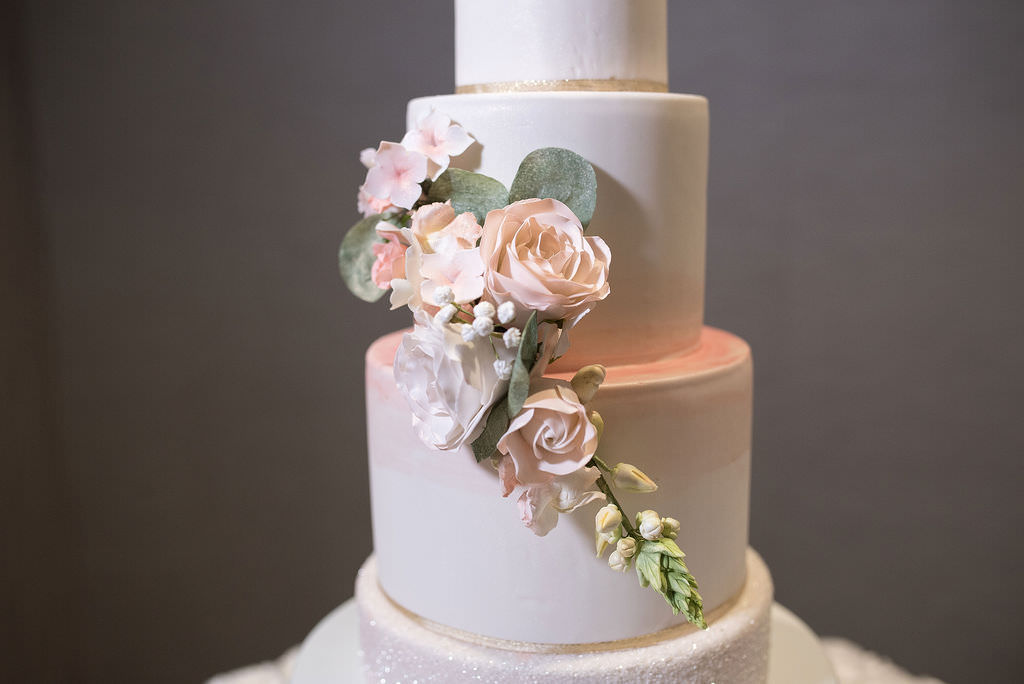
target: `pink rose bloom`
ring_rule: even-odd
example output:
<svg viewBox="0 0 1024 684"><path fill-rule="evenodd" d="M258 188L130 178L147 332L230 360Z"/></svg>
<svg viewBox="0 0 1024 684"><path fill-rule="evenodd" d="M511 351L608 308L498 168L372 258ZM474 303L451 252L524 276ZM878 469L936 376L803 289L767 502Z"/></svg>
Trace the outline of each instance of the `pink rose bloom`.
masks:
<svg viewBox="0 0 1024 684"><path fill-rule="evenodd" d="M428 171L431 179L435 180L449 165L451 157L457 156L466 150L474 140L460 125L453 125L449 117L435 110L416 121L415 127L407 132L400 143L405 147L428 157Z"/></svg>
<svg viewBox="0 0 1024 684"><path fill-rule="evenodd" d="M422 193L421 182L427 178L427 157L420 153L408 150L401 145L389 142L381 142L374 158L374 165L368 171L363 188L368 195L381 201L386 201L398 207L411 209Z"/></svg>
<svg viewBox="0 0 1024 684"><path fill-rule="evenodd" d="M390 289L392 279L405 277L405 255L407 247L396 241L389 241L382 243L376 243L371 246L376 259L371 269L371 277L374 283L382 290Z"/></svg>
<svg viewBox="0 0 1024 684"><path fill-rule="evenodd" d="M525 486L548 484L556 477L568 475L586 466L595 452L598 444L597 430L588 418L585 408L568 384L547 381L544 388L530 395L497 444L498 451L509 456L513 462L515 480Z"/></svg>
<svg viewBox="0 0 1024 684"><path fill-rule="evenodd" d="M514 324L523 325L532 310L538 310L540 319L566 319L566 329L573 326L601 300L609 294L608 273L611 256L609 248L599 236L584 236L580 221L566 205L554 199L526 199L487 213L480 245L482 258L486 266L485 278L488 297L496 304L508 301L514 302L519 315Z"/></svg>

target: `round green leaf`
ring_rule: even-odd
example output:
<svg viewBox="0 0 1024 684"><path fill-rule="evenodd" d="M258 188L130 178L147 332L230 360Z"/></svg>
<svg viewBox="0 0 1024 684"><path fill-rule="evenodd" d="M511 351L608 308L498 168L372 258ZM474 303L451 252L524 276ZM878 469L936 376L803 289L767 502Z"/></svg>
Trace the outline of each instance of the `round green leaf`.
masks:
<svg viewBox="0 0 1024 684"><path fill-rule="evenodd" d="M371 272L375 257L372 251L372 245L382 241L374 229L381 220L381 215L373 215L360 221L351 228L344 238L339 249L339 270L346 285L353 294L364 301L371 302L378 300L386 293L372 281Z"/></svg>
<svg viewBox="0 0 1024 684"><path fill-rule="evenodd" d="M484 175L450 167L444 172L430 185L427 196L431 202L442 202L450 200L456 213L472 212L478 222L482 224L488 212L505 207L508 203L508 191L501 182Z"/></svg>
<svg viewBox="0 0 1024 684"><path fill-rule="evenodd" d="M530 153L522 162L510 190L509 203L529 198L556 199L567 205L578 217L585 229L591 220L596 206L597 190L596 174L590 163L578 154L564 148L541 148Z"/></svg>

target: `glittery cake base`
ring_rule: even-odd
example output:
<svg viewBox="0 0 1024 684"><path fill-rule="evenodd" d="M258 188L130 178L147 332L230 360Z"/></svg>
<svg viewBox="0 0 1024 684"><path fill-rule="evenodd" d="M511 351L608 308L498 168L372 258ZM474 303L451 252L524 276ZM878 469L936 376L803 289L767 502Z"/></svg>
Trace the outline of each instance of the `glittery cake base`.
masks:
<svg viewBox="0 0 1024 684"><path fill-rule="evenodd" d="M378 584L374 556L370 557L359 572L356 584L356 596L360 617L360 640L365 681L380 684L487 682L559 683L574 682L609 684L644 682L652 684L727 682L731 684L765 683L768 667L770 611L773 593L770 575L762 559L752 550L747 551L747 581L738 596L708 616L709 630L701 631L687 625L636 638L595 644L557 645L496 640L451 629L409 613L386 596Z"/></svg>

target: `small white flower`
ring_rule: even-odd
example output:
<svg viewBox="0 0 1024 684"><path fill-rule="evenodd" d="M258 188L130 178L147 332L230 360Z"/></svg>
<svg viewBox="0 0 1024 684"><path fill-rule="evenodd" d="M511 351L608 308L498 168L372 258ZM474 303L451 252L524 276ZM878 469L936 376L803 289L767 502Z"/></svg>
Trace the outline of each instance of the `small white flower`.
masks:
<svg viewBox="0 0 1024 684"><path fill-rule="evenodd" d="M612 468L611 477L613 484L618 487L629 491L641 493L649 493L657 490L657 485L648 476L635 466L627 463L619 463Z"/></svg>
<svg viewBox="0 0 1024 684"><path fill-rule="evenodd" d="M472 327L476 334L481 337L486 337L493 331L494 327L493 319L486 317L476 317L473 322Z"/></svg>
<svg viewBox="0 0 1024 684"><path fill-rule="evenodd" d="M629 565L628 560L620 554L619 550L615 550L610 555L608 559L608 564L611 569L618 572L625 572Z"/></svg>
<svg viewBox="0 0 1024 684"><path fill-rule="evenodd" d="M434 321L438 324L445 324L450 323L457 312L456 307L452 304L446 304L435 314Z"/></svg>
<svg viewBox="0 0 1024 684"><path fill-rule="evenodd" d="M680 522L672 517L661 518L663 536L669 539L676 539L680 528Z"/></svg>
<svg viewBox="0 0 1024 684"><path fill-rule="evenodd" d="M359 158L361 163L368 169L376 165L376 156L377 152L376 148L369 147L361 150Z"/></svg>
<svg viewBox="0 0 1024 684"><path fill-rule="evenodd" d="M607 533L596 532L595 539L596 549L598 557L602 556L607 547L616 543L621 538L621 532L620 528L616 528Z"/></svg>
<svg viewBox="0 0 1024 684"><path fill-rule="evenodd" d="M443 306L451 304L455 301L455 297L453 289L449 286L445 285L436 288L433 295L434 304L438 306Z"/></svg>
<svg viewBox="0 0 1024 684"><path fill-rule="evenodd" d="M498 376L501 380L506 380L510 378L513 370L514 360L510 359L498 359L493 362L493 366Z"/></svg>
<svg viewBox="0 0 1024 684"><path fill-rule="evenodd" d="M521 332L518 328L512 327L505 331L502 338L507 349L518 349L521 339Z"/></svg>
<svg viewBox="0 0 1024 684"><path fill-rule="evenodd" d="M662 537L663 527L661 519L656 512L649 510L640 513L637 517L637 523L641 536L645 539L653 541Z"/></svg>
<svg viewBox="0 0 1024 684"><path fill-rule="evenodd" d="M473 312L474 316L478 318L488 318L493 320L496 314L495 306L487 301L482 301L474 307Z"/></svg>
<svg viewBox="0 0 1024 684"><path fill-rule="evenodd" d="M497 309L497 313L498 319L502 324L506 324L515 319L516 315L515 304L511 301L506 301L499 305Z"/></svg>
<svg viewBox="0 0 1024 684"><path fill-rule="evenodd" d="M607 533L617 528L622 523L622 516L617 506L613 504L609 504L599 509L595 517L595 526L598 533Z"/></svg>
<svg viewBox="0 0 1024 684"><path fill-rule="evenodd" d="M460 333L462 338L465 342L472 342L477 336L473 326L469 324L462 324L460 329Z"/></svg>
<svg viewBox="0 0 1024 684"><path fill-rule="evenodd" d="M626 537L618 541L616 545L616 550L622 557L627 559L634 556L636 552L636 541L631 537Z"/></svg>

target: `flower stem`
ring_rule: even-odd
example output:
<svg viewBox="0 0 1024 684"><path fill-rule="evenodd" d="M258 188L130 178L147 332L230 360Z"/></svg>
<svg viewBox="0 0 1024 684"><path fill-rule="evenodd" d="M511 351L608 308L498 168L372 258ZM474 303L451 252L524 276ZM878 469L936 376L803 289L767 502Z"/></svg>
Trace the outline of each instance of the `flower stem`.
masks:
<svg viewBox="0 0 1024 684"><path fill-rule="evenodd" d="M605 494L609 502L615 505L622 513L622 524L628 536L636 537L637 535L628 515L624 511L622 506L617 499L608 483L602 474L597 479L596 484L601 491ZM601 470L610 471L607 465L595 456L590 461Z"/></svg>

